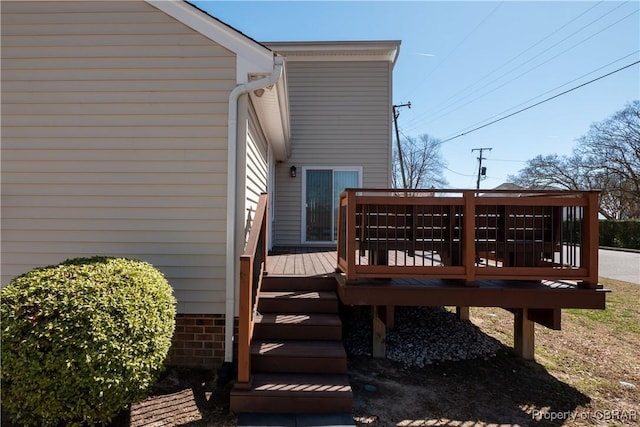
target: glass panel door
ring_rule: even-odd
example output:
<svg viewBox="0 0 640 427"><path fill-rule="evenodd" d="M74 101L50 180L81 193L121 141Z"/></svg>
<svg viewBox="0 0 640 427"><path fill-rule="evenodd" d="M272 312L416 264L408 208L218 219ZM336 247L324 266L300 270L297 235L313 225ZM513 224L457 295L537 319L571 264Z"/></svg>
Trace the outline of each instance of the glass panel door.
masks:
<svg viewBox="0 0 640 427"><path fill-rule="evenodd" d="M306 170L306 240L309 242L326 242L332 240L332 192L333 170Z"/></svg>
<svg viewBox="0 0 640 427"><path fill-rule="evenodd" d="M305 230L306 242L335 242L337 238L337 232L339 197L345 188L356 188L360 186L360 172L356 170L326 168L328 169L307 169L304 177L305 191Z"/></svg>
<svg viewBox="0 0 640 427"><path fill-rule="evenodd" d="M359 174L357 171L339 170L335 170L333 177L333 219L334 217L333 226L333 240L337 242L337 235L338 213L340 205L340 201L339 198L341 193L347 188L359 188Z"/></svg>

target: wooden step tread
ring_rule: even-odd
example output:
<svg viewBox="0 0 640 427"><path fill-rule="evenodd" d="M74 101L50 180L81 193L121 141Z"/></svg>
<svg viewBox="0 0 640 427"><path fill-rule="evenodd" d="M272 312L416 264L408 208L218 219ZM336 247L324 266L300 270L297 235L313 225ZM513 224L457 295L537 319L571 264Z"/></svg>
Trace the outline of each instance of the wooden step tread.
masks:
<svg viewBox="0 0 640 427"><path fill-rule="evenodd" d="M336 276L332 274L325 277L305 277L283 276L276 276L268 275L263 278L262 290L267 291L279 291L300 290L323 291L335 291L337 288Z"/></svg>
<svg viewBox="0 0 640 427"><path fill-rule="evenodd" d="M317 397L345 395L350 395L352 391L348 379L347 375L313 374L252 374L252 385L250 393L257 394L279 396L285 396L293 394L298 394L307 395L310 397Z"/></svg>
<svg viewBox="0 0 640 427"><path fill-rule="evenodd" d="M346 358L346 353L341 341L309 341L287 340L258 340L251 343L251 351L252 355L258 355L264 357L289 357L293 358L298 357L331 358Z"/></svg>
<svg viewBox="0 0 640 427"><path fill-rule="evenodd" d="M274 325L297 326L334 326L341 327L341 320L337 314L313 313L304 314L272 313L264 313L255 317L254 321L256 325Z"/></svg>
<svg viewBox="0 0 640 427"><path fill-rule="evenodd" d="M250 412L257 413L322 413L351 412L353 401L353 393L346 374L264 374L253 373L251 389L232 388L230 395L230 410L236 413Z"/></svg>
<svg viewBox="0 0 640 427"><path fill-rule="evenodd" d="M266 291L268 292L260 291L260 299L291 299L314 300L337 300L336 292L324 291L297 291L294 290L290 291Z"/></svg>

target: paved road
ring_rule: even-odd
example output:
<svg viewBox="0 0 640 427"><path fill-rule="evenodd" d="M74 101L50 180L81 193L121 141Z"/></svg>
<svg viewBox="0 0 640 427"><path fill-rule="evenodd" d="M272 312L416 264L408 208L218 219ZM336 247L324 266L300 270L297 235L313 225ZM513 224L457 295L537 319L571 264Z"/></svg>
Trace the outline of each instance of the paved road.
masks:
<svg viewBox="0 0 640 427"><path fill-rule="evenodd" d="M605 250L600 249L599 252L599 276L633 283L640 284L640 253L634 253L617 251Z"/></svg>

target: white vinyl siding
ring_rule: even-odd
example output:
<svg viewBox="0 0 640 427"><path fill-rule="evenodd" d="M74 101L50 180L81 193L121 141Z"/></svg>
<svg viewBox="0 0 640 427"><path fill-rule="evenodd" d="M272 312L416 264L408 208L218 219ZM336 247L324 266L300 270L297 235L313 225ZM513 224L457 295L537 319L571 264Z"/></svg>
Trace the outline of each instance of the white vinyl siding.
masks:
<svg viewBox="0 0 640 427"><path fill-rule="evenodd" d="M245 219L249 211L251 211L251 218L254 218L260 194L267 191L268 175L269 171L268 162L268 149L266 139L260 129L257 117L252 107L250 110L248 125L246 155L246 170Z"/></svg>
<svg viewBox="0 0 640 427"><path fill-rule="evenodd" d="M388 188L390 179L391 105L391 63L383 61L361 62L296 62L287 63L289 94L290 98L292 155L288 162L276 166L275 245L297 245L301 243L302 182L301 173L295 179L289 176L289 169L294 164L300 172L304 166L327 166L331 167L348 166L361 166L363 171L362 180L364 188Z"/></svg>
<svg viewBox="0 0 640 427"><path fill-rule="evenodd" d="M2 286L13 277L37 266L58 263L70 257L100 255L124 256L145 260L160 268L174 288L180 313L224 313L228 95L235 85L235 55L143 1L95 2L2 2Z"/></svg>

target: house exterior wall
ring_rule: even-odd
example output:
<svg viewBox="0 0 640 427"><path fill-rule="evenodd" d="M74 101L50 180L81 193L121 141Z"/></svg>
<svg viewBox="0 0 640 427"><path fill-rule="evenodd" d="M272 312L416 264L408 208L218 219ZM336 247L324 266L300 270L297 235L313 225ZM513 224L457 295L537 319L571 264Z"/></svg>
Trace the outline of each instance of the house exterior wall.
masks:
<svg viewBox="0 0 640 427"><path fill-rule="evenodd" d="M296 61L288 63L288 85L291 114L291 135L292 155L288 161L276 165L276 185L274 245L301 245L302 209L302 166L361 166L363 170L362 182L364 187L375 188L386 188L390 187L391 125L391 76L392 64L388 61ZM298 173L296 178L291 178L289 169L292 165L296 166Z"/></svg>
<svg viewBox="0 0 640 427"><path fill-rule="evenodd" d="M224 314L228 97L236 82L236 55L144 2L86 2L2 2L2 285L33 267L61 262L67 258L100 254L135 258L149 261L163 272L175 290L179 314Z"/></svg>
<svg viewBox="0 0 640 427"><path fill-rule="evenodd" d="M251 211L251 218L254 219L259 197L262 193L267 191L269 169L268 160L268 143L263 133L260 128L257 117L254 110L250 106L249 113L246 146L246 170L245 207L244 216L246 220L248 211Z"/></svg>

